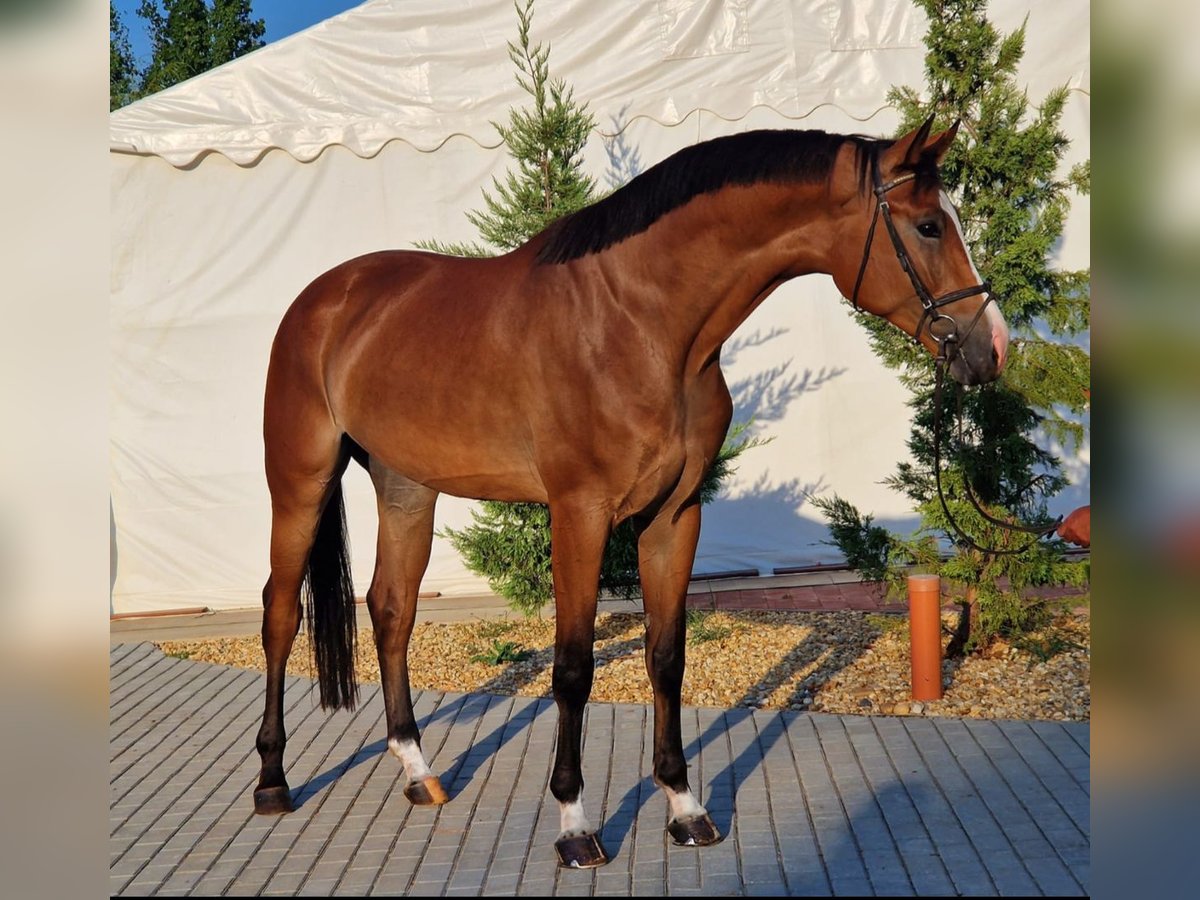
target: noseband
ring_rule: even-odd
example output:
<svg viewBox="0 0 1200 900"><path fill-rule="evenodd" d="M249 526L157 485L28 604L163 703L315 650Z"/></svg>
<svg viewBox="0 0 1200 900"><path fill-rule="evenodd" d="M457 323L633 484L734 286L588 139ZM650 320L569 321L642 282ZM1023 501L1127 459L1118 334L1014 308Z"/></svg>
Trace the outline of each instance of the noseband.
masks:
<svg viewBox="0 0 1200 900"><path fill-rule="evenodd" d="M938 347L934 396L933 446L935 483L940 504L952 529L968 547L986 554L1013 555L1023 553L1044 536L1056 530L1063 517L1047 525L1026 525L1004 521L989 514L975 497L968 477L963 479L964 492L973 507L988 522L1006 531L1028 534L1030 539L1020 546L999 548L983 546L971 538L958 524L950 510L944 494L941 475L942 389L945 370L986 309L995 300L988 281L935 298L921 279L893 221L886 193L916 178L915 173L906 174L883 184L877 158L872 160L873 190L876 202L851 300L855 309L861 311L858 297L869 261L876 228L881 213L901 267L908 277L923 307L923 312L913 336L919 344L922 330L927 329ZM965 334L959 337L957 320L940 310L947 305L981 293L987 295L967 327ZM960 438L962 427L961 392L957 395ZM949 327L941 337L934 328L939 321Z"/></svg>
<svg viewBox="0 0 1200 900"><path fill-rule="evenodd" d="M920 278L893 220L886 194L895 188L915 179L915 173L910 173L883 184L877 159L872 159L873 190L876 202L851 300L856 310L862 310L857 300L870 258L876 227L881 213L901 267L907 275L924 309L913 336L919 342L923 330L927 328L931 337L938 345L937 359L948 361L952 359L957 349L970 334L989 303L994 301L988 281L935 298ZM960 338L958 334L958 323L952 316L939 311L947 305L984 292L987 296L970 322L964 335ZM948 331L940 337L934 327L938 322L948 325Z"/></svg>

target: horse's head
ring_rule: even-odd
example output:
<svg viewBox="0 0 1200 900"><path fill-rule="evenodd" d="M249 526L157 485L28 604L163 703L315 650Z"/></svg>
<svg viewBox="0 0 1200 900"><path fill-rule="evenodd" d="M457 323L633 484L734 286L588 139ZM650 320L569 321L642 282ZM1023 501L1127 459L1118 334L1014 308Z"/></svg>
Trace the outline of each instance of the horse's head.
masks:
<svg viewBox="0 0 1200 900"><path fill-rule="evenodd" d="M938 176L938 167L954 139L958 125L931 137L932 117L920 127L866 158L868 190L856 189L851 200L843 267L833 275L840 289L856 306L886 319L915 338L934 354L945 354L952 377L968 386L997 379L1005 363L1009 329L969 256L959 218Z"/></svg>

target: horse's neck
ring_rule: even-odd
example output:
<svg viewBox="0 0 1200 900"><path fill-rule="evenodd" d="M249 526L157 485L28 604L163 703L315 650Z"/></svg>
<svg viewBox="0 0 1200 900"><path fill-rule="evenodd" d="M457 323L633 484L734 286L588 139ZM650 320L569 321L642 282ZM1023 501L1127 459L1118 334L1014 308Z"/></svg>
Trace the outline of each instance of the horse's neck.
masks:
<svg viewBox="0 0 1200 900"><path fill-rule="evenodd" d="M796 202L806 187L759 185L727 189L697 198L669 214L646 231L608 250L610 270L628 283L632 294L648 305L667 305L670 310L656 310L659 320L671 320L689 360L705 363L773 289L793 276L828 271L834 232L829 211L823 206L823 186L813 185L805 202Z"/></svg>

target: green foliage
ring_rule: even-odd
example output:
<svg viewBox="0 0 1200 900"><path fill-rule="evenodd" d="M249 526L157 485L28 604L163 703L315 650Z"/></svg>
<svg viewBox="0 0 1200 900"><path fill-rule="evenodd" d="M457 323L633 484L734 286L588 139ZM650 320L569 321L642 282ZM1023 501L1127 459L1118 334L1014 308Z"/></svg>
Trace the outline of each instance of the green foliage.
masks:
<svg viewBox="0 0 1200 900"><path fill-rule="evenodd" d="M689 609L685 614L688 642L693 645L697 645L726 638L732 634L732 628L724 625L717 625L711 622L712 611Z"/></svg>
<svg viewBox="0 0 1200 900"><path fill-rule="evenodd" d="M807 500L824 515L829 526L834 544L841 550L849 566L862 574L865 579L871 581L884 581L889 571L893 546L891 537L886 529L872 524L874 518L869 515L864 516L850 503L839 496L826 497L810 495Z"/></svg>
<svg viewBox="0 0 1200 900"><path fill-rule="evenodd" d="M480 653L473 655L470 661L494 665L522 661L530 656L532 652L522 648L514 642L494 639L489 647Z"/></svg>
<svg viewBox="0 0 1200 900"><path fill-rule="evenodd" d="M515 627L516 623L507 619L482 620L476 628L476 635L482 639L490 641L510 632Z"/></svg>
<svg viewBox="0 0 1200 900"><path fill-rule="evenodd" d="M1013 646L1031 656L1039 662L1047 662L1055 656L1063 652L1074 649L1086 649L1083 645L1076 641L1062 629L1051 626L1047 628L1041 633L1021 636L1013 642ZM1031 660L1028 668L1032 668L1035 663Z"/></svg>
<svg viewBox="0 0 1200 900"><path fill-rule="evenodd" d="M212 67L209 43L208 10L203 0L164 0L165 14L156 0L142 0L136 13L146 21L150 35L153 55L144 73L140 92L142 96L157 92L202 73Z"/></svg>
<svg viewBox="0 0 1200 900"><path fill-rule="evenodd" d="M145 23L151 42L152 56L144 71L139 72L129 49L128 32L110 3L110 110L193 77L262 46L265 27L264 20L252 18L251 0L211 0L211 5L202 0L142 0L136 13Z"/></svg>
<svg viewBox="0 0 1200 900"><path fill-rule="evenodd" d="M483 190L484 210L466 214L486 243L443 243L435 240L419 242L416 246L429 251L464 256L485 257L520 246L561 216L571 213L598 199L595 182L583 172L581 154L595 121L562 79L551 79L548 46L531 44L530 33L534 2L527 0L523 6L515 4L518 20L518 41L507 45L510 58L518 70L517 81L532 100L530 108L510 110L508 125L495 124L515 165L503 180L493 179L494 194ZM548 509L541 504L485 501L472 513L473 523L462 530L447 528L439 534L451 542L469 569L487 578L492 589L509 601L510 607L527 615L536 615L553 596L550 550L550 518ZM600 579L601 590L626 599L637 594L637 535L631 520L616 526L605 549ZM733 472L733 462L742 452L765 441L748 436L749 421L733 426L700 489L700 502L707 503L718 494L722 480Z"/></svg>
<svg viewBox="0 0 1200 900"><path fill-rule="evenodd" d="M211 63L215 66L244 55L262 46L265 29L264 19L252 19L251 0L214 0L209 16Z"/></svg>
<svg viewBox="0 0 1200 900"><path fill-rule="evenodd" d="M461 530L446 527L439 535L448 539L470 570L487 578L491 589L508 600L510 607L526 615L537 614L554 593L550 562L550 521L548 508L542 504L484 501L472 514L473 523Z"/></svg>
<svg viewBox="0 0 1200 900"><path fill-rule="evenodd" d="M479 258L491 257L497 255L494 251L475 242L443 242L436 239L416 241L414 245L420 249L440 254L464 257Z"/></svg>
<svg viewBox="0 0 1200 900"><path fill-rule="evenodd" d="M773 438L752 437L749 432L753 424L753 420L732 423L723 443L701 484L699 492L699 502L703 505L716 499L724 480L736 471L735 461L747 450L769 443Z"/></svg>
<svg viewBox="0 0 1200 900"><path fill-rule="evenodd" d="M114 6L110 3L110 111L128 104L134 97L138 79L138 73L130 42L128 29Z"/></svg>
<svg viewBox="0 0 1200 900"><path fill-rule="evenodd" d="M961 392L962 431L950 427L957 415L954 389L948 385L941 400L943 487L953 518L981 545L1007 549L1028 538L1002 530L981 517L964 497L967 480L989 514L1006 521L1045 521L1048 500L1066 485L1058 458L1034 442L1038 431L1071 450L1085 437L1078 417L1086 405L1091 358L1075 339L1090 326L1090 272L1053 270L1048 263L1062 232L1072 193L1090 190L1090 163L1075 166L1064 179L1058 172L1069 142L1058 126L1067 97L1066 87L1053 90L1035 110L1015 79L1024 50L1025 25L1008 35L999 34L984 16L985 0L917 0L929 17L924 93L910 87L893 88L888 99L901 111L900 135L935 114L935 131L961 120L960 136L941 167L945 184L958 209L973 260L991 286L1013 335L1003 378L986 388ZM960 543L938 500L934 478L934 363L929 353L880 319L857 314L875 351L912 391L913 427L908 444L913 461L901 464L887 483L913 500L922 524L911 540L884 531L839 497L816 502L830 524L833 541L863 575L902 588L905 566L921 565L977 599L981 635L971 640L977 645L994 633L1021 634L1043 626L1048 615L1045 605L1021 599L1022 590L1039 585L1085 584L1088 564L1064 561L1060 540L1043 541L1016 555L983 554ZM949 559L941 551L941 535L953 542Z"/></svg>

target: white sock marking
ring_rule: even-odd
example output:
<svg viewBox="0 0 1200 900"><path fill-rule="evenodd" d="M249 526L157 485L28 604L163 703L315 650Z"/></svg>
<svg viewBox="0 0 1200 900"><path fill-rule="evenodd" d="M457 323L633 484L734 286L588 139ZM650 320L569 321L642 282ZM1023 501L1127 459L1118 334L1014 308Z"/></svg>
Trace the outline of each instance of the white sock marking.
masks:
<svg viewBox="0 0 1200 900"><path fill-rule="evenodd" d="M692 818L706 814L706 810L695 797L690 789L680 793L674 791L667 787L663 787L671 809L671 818L675 820Z"/></svg>
<svg viewBox="0 0 1200 900"><path fill-rule="evenodd" d="M388 743L389 751L402 762L407 776L410 781L420 779L432 774L431 770L425 760L418 744L414 741L399 741L395 739L389 739Z"/></svg>
<svg viewBox="0 0 1200 900"><path fill-rule="evenodd" d="M567 803L560 803L560 830L559 839L590 833L592 829L583 810L582 794L574 801Z"/></svg>

